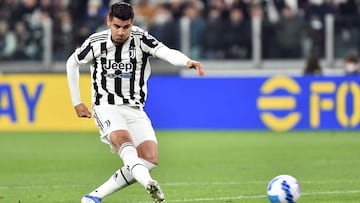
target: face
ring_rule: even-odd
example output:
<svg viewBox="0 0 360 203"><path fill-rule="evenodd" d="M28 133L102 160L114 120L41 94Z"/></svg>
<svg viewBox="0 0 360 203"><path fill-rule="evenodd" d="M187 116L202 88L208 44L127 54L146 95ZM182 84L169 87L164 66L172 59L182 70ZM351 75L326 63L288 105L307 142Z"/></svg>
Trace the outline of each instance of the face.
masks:
<svg viewBox="0 0 360 203"><path fill-rule="evenodd" d="M107 18L107 23L110 28L111 32L112 41L115 43L120 44L125 42L128 38L130 34L133 23L133 19L125 20L124 21L118 18L115 17L111 20L108 16Z"/></svg>

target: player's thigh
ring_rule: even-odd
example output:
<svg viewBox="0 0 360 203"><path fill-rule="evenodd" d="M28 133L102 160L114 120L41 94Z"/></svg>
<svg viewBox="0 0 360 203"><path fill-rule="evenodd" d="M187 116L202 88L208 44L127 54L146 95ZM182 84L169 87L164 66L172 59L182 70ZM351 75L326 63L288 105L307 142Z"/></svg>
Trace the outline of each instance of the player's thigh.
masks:
<svg viewBox="0 0 360 203"><path fill-rule="evenodd" d="M103 142L111 145L110 137L109 137L112 132L122 130L126 130L127 132L128 128L127 123L125 118L119 107L115 105L103 105L101 106L96 106L93 108L94 118L95 123L98 128L100 133L101 139Z"/></svg>
<svg viewBox="0 0 360 203"><path fill-rule="evenodd" d="M135 109L131 109L132 115L128 120L127 126L131 136L135 145L135 146L139 146L142 143L146 141L151 141L155 143L157 146L157 140L154 129L152 125L150 120L147 115L144 111Z"/></svg>

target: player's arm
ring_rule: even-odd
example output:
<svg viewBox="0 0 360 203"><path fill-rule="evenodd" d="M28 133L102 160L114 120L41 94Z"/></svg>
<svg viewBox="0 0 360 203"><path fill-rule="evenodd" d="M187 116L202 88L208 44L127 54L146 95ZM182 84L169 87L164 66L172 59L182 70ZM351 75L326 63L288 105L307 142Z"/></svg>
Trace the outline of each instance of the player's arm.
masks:
<svg viewBox="0 0 360 203"><path fill-rule="evenodd" d="M201 63L197 61L191 59L181 52L177 50L168 48L167 46L162 46L158 48L155 53L155 56L163 60L167 61L172 64L176 66L185 66L189 68L196 69L198 73L199 76L203 76L205 73Z"/></svg>
<svg viewBox="0 0 360 203"><path fill-rule="evenodd" d="M80 95L79 81L80 71L79 73L80 66L77 62L75 58L75 54L72 54L68 59L66 63L66 65L67 79L71 97L72 103L78 116L81 117L85 117L90 118L91 114L88 109L86 105L82 103Z"/></svg>

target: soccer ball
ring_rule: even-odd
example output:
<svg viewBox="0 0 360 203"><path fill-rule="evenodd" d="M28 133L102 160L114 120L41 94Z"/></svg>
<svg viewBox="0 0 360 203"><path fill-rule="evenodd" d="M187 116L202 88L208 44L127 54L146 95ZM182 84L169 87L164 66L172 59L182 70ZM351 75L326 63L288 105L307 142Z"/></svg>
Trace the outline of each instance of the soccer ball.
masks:
<svg viewBox="0 0 360 203"><path fill-rule="evenodd" d="M272 179L269 183L267 187L267 196L271 203L296 203L299 198L301 194L301 189L297 179L289 175L279 175Z"/></svg>

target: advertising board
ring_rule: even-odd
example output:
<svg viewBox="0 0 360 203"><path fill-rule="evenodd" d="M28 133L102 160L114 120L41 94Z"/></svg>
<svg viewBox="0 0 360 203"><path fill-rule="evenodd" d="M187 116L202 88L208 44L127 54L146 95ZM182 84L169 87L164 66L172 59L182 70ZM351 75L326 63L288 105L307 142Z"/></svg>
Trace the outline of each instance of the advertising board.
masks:
<svg viewBox="0 0 360 203"><path fill-rule="evenodd" d="M178 76L165 76L153 75L149 81L149 94L145 109L152 121L155 129L178 130L264 130L279 131L302 130L360 130L360 79L356 77L318 77L314 76L296 77L281 75L265 77L223 77L185 78ZM13 74L0 76L0 131L80 131L97 130L92 119L77 118L71 103L65 74L37 74L31 75ZM91 108L90 101L91 82L90 76L85 74L80 76L81 95L84 102Z"/></svg>

